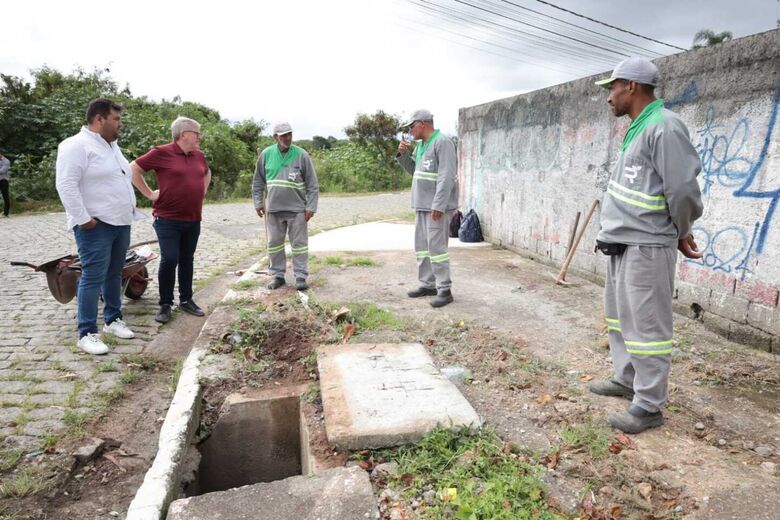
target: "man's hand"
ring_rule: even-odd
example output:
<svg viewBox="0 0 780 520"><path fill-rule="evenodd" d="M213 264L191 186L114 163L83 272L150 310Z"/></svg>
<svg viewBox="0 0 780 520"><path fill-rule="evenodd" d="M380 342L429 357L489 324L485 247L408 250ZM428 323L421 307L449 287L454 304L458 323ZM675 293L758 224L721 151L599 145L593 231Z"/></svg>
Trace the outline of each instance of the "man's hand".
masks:
<svg viewBox="0 0 780 520"><path fill-rule="evenodd" d="M80 229L85 230L90 230L96 227L97 223L96 219L93 218L89 221L80 225Z"/></svg>
<svg viewBox="0 0 780 520"><path fill-rule="evenodd" d="M443 213L443 212L435 210L433 210L432 213L432 219L435 221L437 221L442 217Z"/></svg>
<svg viewBox="0 0 780 520"><path fill-rule="evenodd" d="M399 143L398 149L398 153L399 155L403 155L407 154L410 150L411 148L411 144L405 141L401 140Z"/></svg>
<svg viewBox="0 0 780 520"><path fill-rule="evenodd" d="M693 235L690 234L684 238L678 240L678 249L685 257L693 259L697 259L702 258L703 254L699 252L697 244L695 243Z"/></svg>
<svg viewBox="0 0 780 520"><path fill-rule="evenodd" d="M304 213L305 221L307 222L314 216L314 212L310 211L305 211Z"/></svg>
<svg viewBox="0 0 780 520"><path fill-rule="evenodd" d="M150 201L155 202L159 199L160 191L159 189L158 189L151 192L149 198Z"/></svg>
<svg viewBox="0 0 780 520"><path fill-rule="evenodd" d="M260 207L262 208L256 208L256 212L259 217L264 217L265 212L264 208Z"/></svg>

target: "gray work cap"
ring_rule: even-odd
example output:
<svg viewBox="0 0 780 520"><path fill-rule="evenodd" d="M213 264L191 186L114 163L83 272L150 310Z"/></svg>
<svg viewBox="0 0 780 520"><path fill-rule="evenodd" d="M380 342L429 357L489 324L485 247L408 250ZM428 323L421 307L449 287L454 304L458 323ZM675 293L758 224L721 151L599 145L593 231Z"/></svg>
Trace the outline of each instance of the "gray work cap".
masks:
<svg viewBox="0 0 780 520"><path fill-rule="evenodd" d="M402 130L410 126L416 121L433 121L433 114L429 110L423 109L419 109L414 111L408 120L401 125Z"/></svg>
<svg viewBox="0 0 780 520"><path fill-rule="evenodd" d="M620 62L612 72L611 77L595 82L595 84L603 87L608 88L609 84L618 79L622 79L653 86L657 86L660 80L660 74L657 67L651 61L646 58L640 57L630 57Z"/></svg>
<svg viewBox="0 0 780 520"><path fill-rule="evenodd" d="M279 122L274 125L273 130L273 135L282 135L293 132L291 126L288 122Z"/></svg>

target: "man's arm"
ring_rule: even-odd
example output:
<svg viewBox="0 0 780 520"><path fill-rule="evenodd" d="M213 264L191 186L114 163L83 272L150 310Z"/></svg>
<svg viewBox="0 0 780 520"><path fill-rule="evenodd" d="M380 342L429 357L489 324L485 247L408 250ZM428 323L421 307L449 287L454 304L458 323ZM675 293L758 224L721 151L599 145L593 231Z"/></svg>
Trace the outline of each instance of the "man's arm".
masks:
<svg viewBox="0 0 780 520"><path fill-rule="evenodd" d="M401 141L399 144L398 151L396 155L396 159L402 167L408 173L413 175L416 167L415 161L410 157L411 149L411 144L404 141Z"/></svg>
<svg viewBox="0 0 780 520"><path fill-rule="evenodd" d="M264 160L263 154L261 153L258 159L253 179L252 190L253 203L257 213L261 217L265 214L264 202L264 193L266 188L266 184Z"/></svg>
<svg viewBox="0 0 780 520"><path fill-rule="evenodd" d="M317 210L319 189L318 180L313 163L309 155L305 153L304 158L305 177L306 193L306 206L305 215L306 221L310 220Z"/></svg>
<svg viewBox="0 0 780 520"><path fill-rule="evenodd" d="M93 220L86 210L80 190L80 183L87 167L87 158L86 151L78 143L69 142L59 144L56 162L56 188L61 201L67 213L72 216L78 226L83 226L88 229L94 226Z"/></svg>
<svg viewBox="0 0 780 520"><path fill-rule="evenodd" d="M204 180L204 192L203 196L205 200L205 198L209 188L212 177L212 173L210 169L211 168L208 168Z"/></svg>
<svg viewBox="0 0 780 520"><path fill-rule="evenodd" d="M9 171L10 167L10 161L8 158L4 157L0 160L0 175L6 174Z"/></svg>
<svg viewBox="0 0 780 520"><path fill-rule="evenodd" d="M132 184L138 189L141 194L153 202L157 200L159 196L159 190L151 190L144 177L144 169L135 161L131 161L130 166L132 173Z"/></svg>
<svg viewBox="0 0 780 520"><path fill-rule="evenodd" d="M663 180L664 194L671 218L678 231L678 238L683 239L689 236L693 223L703 214L703 207L700 189L696 178L701 169L701 163L698 155L690 140L687 128L680 120L672 120L664 124L656 138L652 155L653 165Z"/></svg>
<svg viewBox="0 0 780 520"><path fill-rule="evenodd" d="M448 202L454 186L457 173L457 159L455 146L450 139L442 137L434 142L433 145L437 154L438 163L437 182L436 190L432 204L432 218L437 221L446 210Z"/></svg>

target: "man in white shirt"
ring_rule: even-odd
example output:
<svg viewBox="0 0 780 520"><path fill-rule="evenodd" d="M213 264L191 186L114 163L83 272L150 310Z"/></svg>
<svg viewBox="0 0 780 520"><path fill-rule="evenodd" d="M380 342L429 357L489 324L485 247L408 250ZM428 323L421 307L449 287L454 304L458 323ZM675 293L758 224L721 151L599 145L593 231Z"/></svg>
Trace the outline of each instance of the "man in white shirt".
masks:
<svg viewBox="0 0 780 520"><path fill-rule="evenodd" d="M126 340L135 336L122 320L121 305L121 276L130 239L130 226L133 222L136 202L129 163L122 154L116 142L122 127L121 116L122 106L108 99L96 99L89 103L86 115L87 123L78 134L66 139L59 145L56 166L56 187L67 215L67 226L75 234L82 271L78 289L78 312L79 348L91 354L107 354L108 348L98 335L97 318L99 297L102 293L104 301L104 331Z"/></svg>

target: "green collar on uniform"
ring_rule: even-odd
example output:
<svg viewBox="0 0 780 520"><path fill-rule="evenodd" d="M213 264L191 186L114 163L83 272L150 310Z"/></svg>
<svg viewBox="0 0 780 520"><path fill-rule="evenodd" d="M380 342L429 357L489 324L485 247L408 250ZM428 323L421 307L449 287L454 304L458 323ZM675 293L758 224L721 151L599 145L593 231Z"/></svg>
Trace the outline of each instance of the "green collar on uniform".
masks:
<svg viewBox="0 0 780 520"><path fill-rule="evenodd" d="M632 121L623 139L621 147L621 153L625 151L637 136L641 134L646 127L657 124L663 121L663 117L662 110L664 106L664 99L657 99L645 107L636 119Z"/></svg>
<svg viewBox="0 0 780 520"><path fill-rule="evenodd" d="M436 129L430 136L428 140L417 144L415 151L415 162L419 162L425 154L429 146L441 136L440 131Z"/></svg>
<svg viewBox="0 0 780 520"><path fill-rule="evenodd" d="M265 149L263 153L265 161L265 171L267 180L275 179L280 170L288 166L297 158L301 155L302 149L295 145L291 145L289 149L283 155L279 150L278 145L274 144Z"/></svg>

